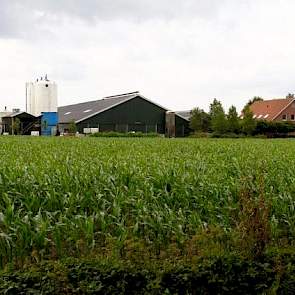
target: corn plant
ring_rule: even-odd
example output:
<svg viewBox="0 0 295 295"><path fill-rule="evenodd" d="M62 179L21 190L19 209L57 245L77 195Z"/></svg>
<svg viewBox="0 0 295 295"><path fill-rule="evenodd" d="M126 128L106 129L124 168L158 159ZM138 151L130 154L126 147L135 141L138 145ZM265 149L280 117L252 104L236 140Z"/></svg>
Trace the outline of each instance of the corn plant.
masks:
<svg viewBox="0 0 295 295"><path fill-rule="evenodd" d="M134 241L158 255L167 248L169 244L177 246L185 254L186 243L190 243L197 236L216 228L226 233L235 232L245 216L245 210L241 213L241 189L244 179L251 179L246 183L256 203L255 196L263 195L264 200L269 204L267 217L271 234L267 241L278 242L282 239L292 245L295 235L295 159L293 151L295 144L292 140L258 140L248 139L234 140L182 139L168 140L161 138L31 138L30 137L0 137L0 197L0 263L2 267L9 263L21 265L30 260L35 261L93 254L106 253L119 256L125 253L124 247ZM261 171L263 171L264 188L261 188Z"/></svg>

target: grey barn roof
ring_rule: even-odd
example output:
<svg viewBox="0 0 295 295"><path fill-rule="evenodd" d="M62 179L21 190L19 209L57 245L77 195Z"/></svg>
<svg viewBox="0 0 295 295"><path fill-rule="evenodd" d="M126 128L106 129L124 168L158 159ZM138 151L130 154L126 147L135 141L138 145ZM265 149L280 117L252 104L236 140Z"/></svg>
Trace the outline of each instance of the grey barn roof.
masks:
<svg viewBox="0 0 295 295"><path fill-rule="evenodd" d="M130 100L136 97L139 97L147 101L156 105L166 111L169 110L151 101L143 96L138 92L129 93L112 96L106 97L102 99L93 101L64 106L58 108L58 120L60 124L73 122L78 123L98 114L110 109L120 104ZM188 121L189 121L190 117L190 111L181 111L175 112L178 116Z"/></svg>
<svg viewBox="0 0 295 295"><path fill-rule="evenodd" d="M68 123L74 121L78 123L84 120L118 105L122 103L138 96L143 97L137 92L131 92L133 93L121 94L123 95L110 96L103 99L92 101L71 105L63 106L58 108L58 113L59 123Z"/></svg>
<svg viewBox="0 0 295 295"><path fill-rule="evenodd" d="M191 113L190 109L189 111L176 111L175 113L179 116L188 121L190 120Z"/></svg>

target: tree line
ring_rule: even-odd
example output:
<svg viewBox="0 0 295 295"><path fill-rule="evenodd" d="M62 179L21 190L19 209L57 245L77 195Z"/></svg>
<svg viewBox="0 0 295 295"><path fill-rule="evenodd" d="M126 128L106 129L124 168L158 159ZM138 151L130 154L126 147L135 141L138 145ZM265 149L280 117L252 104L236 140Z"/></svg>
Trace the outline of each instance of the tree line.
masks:
<svg viewBox="0 0 295 295"><path fill-rule="evenodd" d="M191 111L190 128L196 133L209 133L213 136L219 137L231 135L240 136L238 135L245 136L265 135L269 137L275 137L286 136L291 132L295 132L295 125L290 122L278 122L262 120L255 120L254 116L249 106L256 101L264 100L260 97L256 96L245 105L242 111L242 116L239 115L235 106L230 107L227 113L225 111L220 101L215 98L210 105L210 108L208 113L199 108L195 108ZM294 95L289 93L285 98L291 98L291 94L294 99Z"/></svg>

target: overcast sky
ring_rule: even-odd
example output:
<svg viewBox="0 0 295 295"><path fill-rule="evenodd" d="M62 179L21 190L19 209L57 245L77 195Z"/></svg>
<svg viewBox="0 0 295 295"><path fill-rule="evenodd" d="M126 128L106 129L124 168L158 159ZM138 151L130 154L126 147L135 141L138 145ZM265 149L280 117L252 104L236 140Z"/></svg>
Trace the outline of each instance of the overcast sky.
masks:
<svg viewBox="0 0 295 295"><path fill-rule="evenodd" d="M58 83L59 105L63 105L95 99L110 95L138 90L146 97L170 109L183 110L198 106L207 110L210 103L214 97L222 101L225 108L233 104L240 108L251 98L258 95L267 98L285 97L288 92L295 92L295 0L96 0L0 0L0 111L4 106L25 108L25 82L33 80L47 73L50 78Z"/></svg>

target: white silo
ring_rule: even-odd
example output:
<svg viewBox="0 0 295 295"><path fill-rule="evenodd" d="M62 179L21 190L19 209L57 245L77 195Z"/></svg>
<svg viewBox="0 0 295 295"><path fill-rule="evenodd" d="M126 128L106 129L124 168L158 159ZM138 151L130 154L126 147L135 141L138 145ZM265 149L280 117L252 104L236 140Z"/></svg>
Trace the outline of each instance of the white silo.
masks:
<svg viewBox="0 0 295 295"><path fill-rule="evenodd" d="M48 79L46 74L45 78L41 78L34 82L30 82L26 83L26 111L31 114L35 116L40 116L42 112L57 112L57 85L55 82L48 80Z"/></svg>

